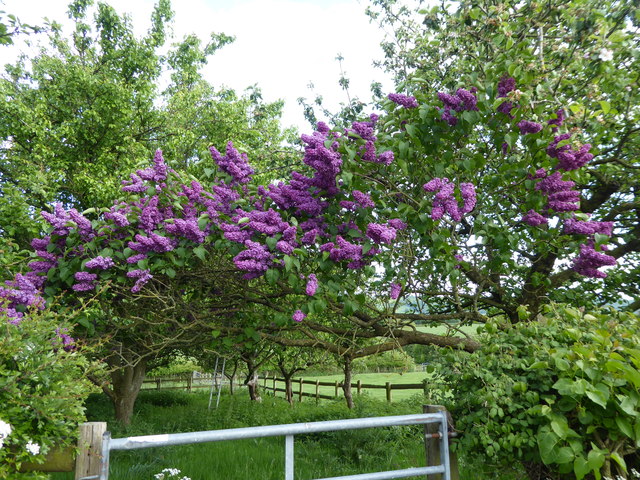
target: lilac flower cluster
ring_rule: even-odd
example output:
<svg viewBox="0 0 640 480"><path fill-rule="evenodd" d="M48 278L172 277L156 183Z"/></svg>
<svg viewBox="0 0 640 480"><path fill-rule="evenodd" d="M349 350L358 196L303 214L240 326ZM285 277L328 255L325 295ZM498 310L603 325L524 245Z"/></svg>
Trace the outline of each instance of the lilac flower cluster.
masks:
<svg viewBox="0 0 640 480"><path fill-rule="evenodd" d="M380 164L389 165L394 161L394 156L392 151L386 151L377 156L375 144L377 138L374 134L374 128L379 118L376 114L371 114L369 122L352 122L352 129L347 129L345 132L348 138L354 140L352 133L355 133L357 137L365 141L365 144L359 147L358 154L363 161Z"/></svg>
<svg viewBox="0 0 640 480"><path fill-rule="evenodd" d="M616 259L612 256L596 251L593 243L595 242L591 241L586 244L582 244L580 247L580 253L574 260L572 268L581 275L592 278L606 278L607 274L597 269L604 266L611 266L616 265ZM602 246L603 250L606 246Z"/></svg>
<svg viewBox="0 0 640 480"><path fill-rule="evenodd" d="M515 90L516 83L514 78L508 77L504 76L506 77L502 77L498 84L498 98L502 98L506 97L511 92ZM498 106L497 111L506 115L513 118L511 111L515 107L513 103L508 101L504 101Z"/></svg>
<svg viewBox="0 0 640 480"><path fill-rule="evenodd" d="M575 211L579 209L580 196L580 192L573 190L575 182L562 180L562 175L559 171L545 177L536 184L535 189L547 195L548 202L547 207L556 212L564 212Z"/></svg>
<svg viewBox="0 0 640 480"><path fill-rule="evenodd" d="M474 86L470 91L461 88L457 90L455 94L449 94L442 92L438 92L438 97L444 105L443 112L441 116L441 120L446 121L449 125L454 126L457 124L458 119L452 112L472 111L477 110L477 99L474 94L477 91Z"/></svg>
<svg viewBox="0 0 640 480"><path fill-rule="evenodd" d="M301 322L308 316L300 310L296 310L292 316L292 319L296 322Z"/></svg>
<svg viewBox="0 0 640 480"><path fill-rule="evenodd" d="M157 150L154 157L154 165L153 166L143 170L137 170L135 174L132 173L129 180L123 180L122 183L123 187L120 189L124 192L137 193L144 193L151 185L146 182L155 182L161 188L165 185L161 183L167 179L167 174L168 170L162 154L161 150Z"/></svg>
<svg viewBox="0 0 640 480"><path fill-rule="evenodd" d="M396 229L390 226L376 223L369 223L367 227L366 236L370 238L374 243L378 243L391 244L396 238L397 233Z"/></svg>
<svg viewBox="0 0 640 480"><path fill-rule="evenodd" d="M593 154L588 152L591 147L590 143L584 145L578 150L573 150L570 145L563 145L558 147L559 143L564 140L568 140L571 136L571 134L567 133L555 137L553 141L548 145L546 152L550 157L559 159L558 160L557 168L567 171L574 170L582 167L588 163L593 158Z"/></svg>
<svg viewBox="0 0 640 480"><path fill-rule="evenodd" d="M388 93L388 99L397 104L405 108L409 109L418 107L418 103L415 97L397 93Z"/></svg>
<svg viewBox="0 0 640 480"><path fill-rule="evenodd" d="M91 269L95 268L96 269L105 270L111 268L115 265L113 259L109 257L98 256L86 262L85 267Z"/></svg>
<svg viewBox="0 0 640 480"><path fill-rule="evenodd" d="M55 332L57 337L53 340L54 348L61 348L65 351L69 352L76 349L76 340L68 334L68 328L57 328Z"/></svg>
<svg viewBox="0 0 640 480"><path fill-rule="evenodd" d="M363 254L363 247L360 245L352 243L346 240L341 236L337 234L335 242L329 242L320 246L320 251L325 251L329 252L329 258L335 262L348 261L347 268L352 269L360 269L368 263ZM370 256L375 254L376 250L372 249L366 254Z"/></svg>
<svg viewBox="0 0 640 480"><path fill-rule="evenodd" d="M13 281L5 281L5 287L0 286L0 311L6 315L11 323L18 324L23 316L22 308L27 307L31 307L44 308L44 300L40 295L39 278L47 278L45 277L39 277L31 272L25 274L16 274Z"/></svg>
<svg viewBox="0 0 640 480"><path fill-rule="evenodd" d="M547 124L551 126L552 126L552 131L555 132L558 130L558 127L562 126L565 119L564 110L560 109L556 111L556 117L557 118L548 120Z"/></svg>
<svg viewBox="0 0 640 480"><path fill-rule="evenodd" d="M548 224L548 218L531 209L522 217L521 221L531 226L539 226Z"/></svg>
<svg viewBox="0 0 640 480"><path fill-rule="evenodd" d="M136 234L133 241L128 242L128 247L141 254L146 254L150 252L162 253L171 251L176 247L177 243L175 240L152 232L147 236L140 234Z"/></svg>
<svg viewBox="0 0 640 480"><path fill-rule="evenodd" d="M573 218L570 218L564 221L563 233L567 234L590 235L599 234L611 236L612 235L614 223L612 222L584 221L577 220Z"/></svg>
<svg viewBox="0 0 640 480"><path fill-rule="evenodd" d="M133 278L137 279L134 285L131 290L134 293L138 293L141 289L147 282L153 278L153 275L151 274L149 269L135 269L127 272L126 276L129 278Z"/></svg>
<svg viewBox="0 0 640 480"><path fill-rule="evenodd" d="M77 292L86 291L92 290L96 288L98 275L96 274L82 271L74 273L74 277L77 283L72 285L72 289Z"/></svg>
<svg viewBox="0 0 640 480"><path fill-rule="evenodd" d="M314 296L317 290L318 286L318 280L315 274L311 273L308 277L306 287L306 294L309 296Z"/></svg>
<svg viewBox="0 0 640 480"><path fill-rule="evenodd" d="M446 212L455 222L461 222L463 214L471 212L476 204L476 196L474 184L468 183L461 183L459 189L464 204L460 207L457 200L454 195L455 184L446 178L435 178L422 186L424 190L432 193L437 192L433 200L431 218L435 220L440 220Z"/></svg>
<svg viewBox="0 0 640 480"><path fill-rule="evenodd" d="M355 190L352 192L352 196L356 204L361 208L374 208L375 204L371 198L371 196L358 190Z"/></svg>
<svg viewBox="0 0 640 480"><path fill-rule="evenodd" d="M393 300L397 300L400 295L402 288L402 284L395 282L391 284L390 291L390 298Z"/></svg>
<svg viewBox="0 0 640 480"><path fill-rule="evenodd" d="M537 133L541 131L543 127L541 124L534 122L525 120L521 120L517 125L520 130L520 133L524 135L527 134L533 134Z"/></svg>
<svg viewBox="0 0 640 480"><path fill-rule="evenodd" d="M274 265L273 260L273 256L269 251L267 246L247 239L244 244L246 249L235 256L233 261L238 269L247 272L242 278L251 279L262 276L270 267Z"/></svg>
<svg viewBox="0 0 640 480"><path fill-rule="evenodd" d="M54 207L54 212L52 213L42 211L41 214L44 219L53 227L51 234L61 236L67 236L72 230L72 223L76 224L80 236L84 239L90 240L94 235L91 222L79 213L76 209L72 209L67 212L60 203L56 203Z"/></svg>
<svg viewBox="0 0 640 480"><path fill-rule="evenodd" d="M233 146L233 142L228 142L226 149L226 155L223 157L214 146L210 146L210 152L213 159L221 169L232 177L233 181L232 183L244 184L249 182L254 172L248 163L248 156L244 153L239 153Z"/></svg>

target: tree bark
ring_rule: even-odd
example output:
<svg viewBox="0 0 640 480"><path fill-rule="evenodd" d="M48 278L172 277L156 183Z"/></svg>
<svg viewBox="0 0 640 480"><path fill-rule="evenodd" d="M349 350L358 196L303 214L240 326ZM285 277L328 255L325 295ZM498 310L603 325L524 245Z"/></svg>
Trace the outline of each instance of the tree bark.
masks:
<svg viewBox="0 0 640 480"><path fill-rule="evenodd" d="M342 387L347 405L349 409L354 408L353 396L351 387L352 375L352 359L349 357L344 357L344 381Z"/></svg>
<svg viewBox="0 0 640 480"><path fill-rule="evenodd" d="M259 391L259 378L257 372L254 371L249 373L246 379L245 383L248 388L250 398L252 401L261 402L262 400Z"/></svg>
<svg viewBox="0 0 640 480"><path fill-rule="evenodd" d="M128 354L110 357L107 362L112 369L111 376L111 388L104 386L103 390L111 400L115 410L115 417L117 421L126 426L130 425L131 419L133 413L134 405L142 385L146 371L146 359L139 359L134 363L131 362L132 353Z"/></svg>

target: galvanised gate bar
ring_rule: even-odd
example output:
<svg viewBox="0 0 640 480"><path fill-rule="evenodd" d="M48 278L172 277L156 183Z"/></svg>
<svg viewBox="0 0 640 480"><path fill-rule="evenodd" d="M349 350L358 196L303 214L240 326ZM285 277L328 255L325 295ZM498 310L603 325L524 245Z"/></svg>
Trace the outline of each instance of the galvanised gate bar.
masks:
<svg viewBox="0 0 640 480"><path fill-rule="evenodd" d="M442 474L443 480L450 480L448 433L446 412L424 414L339 420L305 423L253 427L173 434L151 435L112 439L109 431L103 435L101 472L99 476L85 477L81 480L99 479L108 480L110 450L129 450L176 445L279 436L285 436L285 480L294 480L294 435L335 431L435 423L439 423L439 432L434 436L439 438L442 463L436 466L418 467L399 470L336 477L316 480L376 480L406 478L427 475Z"/></svg>

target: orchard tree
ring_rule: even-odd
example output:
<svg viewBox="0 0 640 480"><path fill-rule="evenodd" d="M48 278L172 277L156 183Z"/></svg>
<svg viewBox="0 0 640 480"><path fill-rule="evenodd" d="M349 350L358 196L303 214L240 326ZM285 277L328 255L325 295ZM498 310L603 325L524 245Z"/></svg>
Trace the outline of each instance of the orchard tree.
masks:
<svg viewBox="0 0 640 480"><path fill-rule="evenodd" d="M211 143L222 149L229 138L234 138L239 148L256 152L256 158L266 158L267 147L273 151L292 136L280 128L281 102L265 103L256 89L240 95L228 89L217 90L201 77L200 69L216 51L234 40L232 36L214 33L205 45L193 34L169 46L167 30L174 15L168 0L160 0L154 9L147 34L137 39L128 17L119 14L107 3L98 3L92 20L92 1L78 0L69 5L69 15L75 27L69 39L54 22L47 34L48 45L42 46L35 58L21 58L16 65L8 65L0 83L0 139L0 227L3 239L25 249L30 239L42 233L42 226L34 212L49 208L55 201L82 210L111 204L118 194L120 183L141 161L146 161L160 145L175 159L175 168L188 168L206 155ZM287 165L290 154L282 147L278 166ZM167 76L170 82L164 90L159 87ZM169 47L168 55L160 54Z"/></svg>

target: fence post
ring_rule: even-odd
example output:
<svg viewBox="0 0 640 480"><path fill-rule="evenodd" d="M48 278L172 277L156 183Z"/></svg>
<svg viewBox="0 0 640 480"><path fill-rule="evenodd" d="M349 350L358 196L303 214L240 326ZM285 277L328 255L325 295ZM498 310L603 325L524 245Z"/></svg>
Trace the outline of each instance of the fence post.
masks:
<svg viewBox="0 0 640 480"><path fill-rule="evenodd" d="M335 390L334 397L338 398L339 382L337 381L335 381Z"/></svg>
<svg viewBox="0 0 640 480"><path fill-rule="evenodd" d="M357 393L359 396L362 392L362 384L361 380L358 380L357 383Z"/></svg>
<svg viewBox="0 0 640 480"><path fill-rule="evenodd" d="M316 380L315 392L316 402L317 404L319 401L319 394L320 380Z"/></svg>
<svg viewBox="0 0 640 480"><path fill-rule="evenodd" d="M193 377L191 376L187 378L187 388L189 393L193 392L192 391L192 387Z"/></svg>
<svg viewBox="0 0 640 480"><path fill-rule="evenodd" d="M161 379L159 378L157 379L156 380L156 386L157 390L160 390L161 388Z"/></svg>
<svg viewBox="0 0 640 480"><path fill-rule="evenodd" d="M429 438L425 437L426 466L436 466L441 464L440 447L440 441L437 439ZM460 480L457 458L457 455L450 450L449 460L450 464L450 480ZM445 406L435 405L423 405L423 413L435 413L446 410ZM431 423L424 425L425 435L439 432L437 423ZM428 480L442 480L442 474L436 474L432 476L427 476ZM447 430L451 430L451 426L449 426Z"/></svg>
<svg viewBox="0 0 640 480"><path fill-rule="evenodd" d="M301 403L303 400L303 380L302 376L299 380L299 402Z"/></svg>
<svg viewBox="0 0 640 480"><path fill-rule="evenodd" d="M76 459L75 478L77 480L83 477L91 476L100 474L102 449L102 439L107 427L107 422L89 422L79 425L78 454Z"/></svg>
<svg viewBox="0 0 640 480"><path fill-rule="evenodd" d="M391 384L390 382L386 382L385 389L386 387L386 398L388 403L391 403L392 399L391 388Z"/></svg>
<svg viewBox="0 0 640 480"><path fill-rule="evenodd" d="M264 376L263 387L264 388L266 388L267 380L269 372L266 372Z"/></svg>

